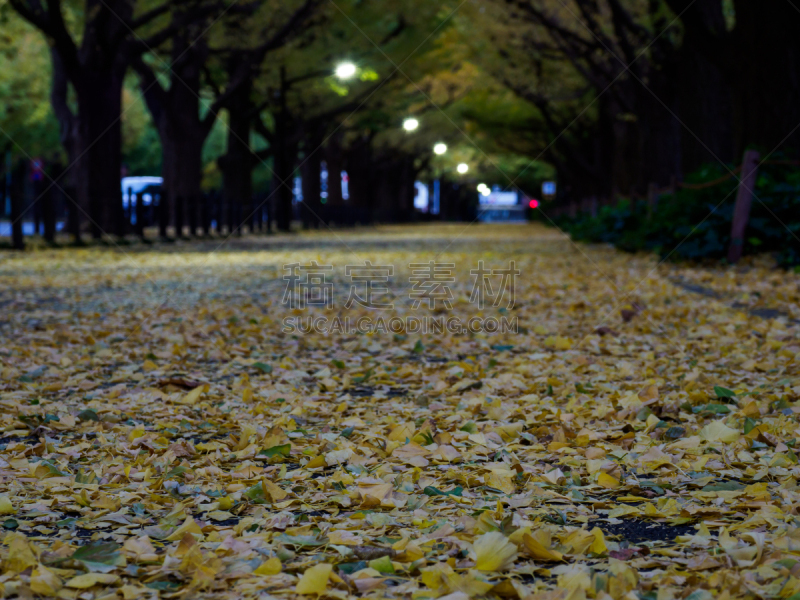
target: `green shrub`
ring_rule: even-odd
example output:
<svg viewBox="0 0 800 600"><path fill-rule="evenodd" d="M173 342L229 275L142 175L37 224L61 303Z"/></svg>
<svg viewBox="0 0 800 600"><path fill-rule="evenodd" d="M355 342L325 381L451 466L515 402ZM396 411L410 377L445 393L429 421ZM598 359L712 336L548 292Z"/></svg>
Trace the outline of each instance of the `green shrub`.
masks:
<svg viewBox="0 0 800 600"><path fill-rule="evenodd" d="M680 188L675 195L662 195L651 215L645 202L622 198L615 205L602 207L594 218L586 213L575 218L561 217L555 223L570 234L574 240L595 243L609 243L626 252L652 251L664 258L682 260L720 259L726 256L730 242L730 231L738 181L732 177L715 185L700 189ZM782 266L800 265L800 168L784 164L765 164L760 168L745 237L744 254L771 252ZM686 178L686 183L700 184L716 180L728 173L720 166L708 166Z"/></svg>

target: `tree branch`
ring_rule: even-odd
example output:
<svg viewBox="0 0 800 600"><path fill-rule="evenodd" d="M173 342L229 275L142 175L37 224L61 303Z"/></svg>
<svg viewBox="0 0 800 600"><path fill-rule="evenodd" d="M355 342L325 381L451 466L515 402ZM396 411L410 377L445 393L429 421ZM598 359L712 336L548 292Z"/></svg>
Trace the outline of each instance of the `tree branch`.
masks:
<svg viewBox="0 0 800 600"><path fill-rule="evenodd" d="M52 82L50 99L52 108L60 127L60 140L63 146L67 147L74 141L73 137L75 133L74 128L75 124L75 115L70 108L67 101L68 95L68 77L59 53L55 48L51 48L52 72ZM73 156L68 158L72 160Z"/></svg>
<svg viewBox="0 0 800 600"><path fill-rule="evenodd" d="M74 84L78 84L80 79L80 65L76 46L74 41L65 25L61 11L61 0L47 0L47 12L39 0L9 0L13 9L32 25L44 33L47 37L51 39L55 48L58 52L67 76Z"/></svg>
<svg viewBox="0 0 800 600"><path fill-rule="evenodd" d="M27 2L20 0L9 0L9 4L18 14L32 25L43 32L48 36L50 25L49 20L49 16L44 10L39 0L27 0Z"/></svg>
<svg viewBox="0 0 800 600"><path fill-rule="evenodd" d="M302 6L296 10L283 26L268 40L263 44L255 49L253 57L254 64L259 64L264 58L269 51L277 48L283 45L286 41L298 28L302 27L314 12L318 6L322 4L322 0L306 0Z"/></svg>
<svg viewBox="0 0 800 600"><path fill-rule="evenodd" d="M257 114L253 122L254 131L260 135L269 143L270 147L274 146L275 140L275 136L269 129L264 122L260 114Z"/></svg>
<svg viewBox="0 0 800 600"><path fill-rule="evenodd" d="M161 124L161 118L165 111L166 99L166 91L161 85L151 67L145 64L141 57L137 56L132 63L132 67L136 71L140 78L140 87L146 103L156 125L160 130Z"/></svg>
<svg viewBox="0 0 800 600"><path fill-rule="evenodd" d="M137 29L149 23L160 16L168 12L171 8L177 4L176 0L172 0L146 12L134 19L129 24L130 28L135 31Z"/></svg>

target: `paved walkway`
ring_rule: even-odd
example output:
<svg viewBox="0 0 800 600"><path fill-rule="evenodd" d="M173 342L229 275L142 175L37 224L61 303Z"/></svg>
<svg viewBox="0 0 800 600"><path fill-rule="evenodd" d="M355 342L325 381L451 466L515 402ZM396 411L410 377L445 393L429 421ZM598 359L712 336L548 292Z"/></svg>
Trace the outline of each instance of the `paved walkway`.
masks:
<svg viewBox="0 0 800 600"><path fill-rule="evenodd" d="M762 565L791 547L798 534L788 507L796 505L799 375L798 276L748 263L734 270L658 265L654 257L626 255L605 247L576 246L554 230L535 225L429 225L119 248L0 253L0 449L0 522L21 561L32 560L43 591L86 584L136 597L161 591L240 597L325 590L339 598L373 592L399 597L530 594L560 588L584 593L595 572L606 574L590 585L618 598L623 590L674 595L708 585L709 577L778 586L781 570ZM79 580L82 553L92 553L108 577ZM11 574L2 585L31 586L33 577Z"/></svg>

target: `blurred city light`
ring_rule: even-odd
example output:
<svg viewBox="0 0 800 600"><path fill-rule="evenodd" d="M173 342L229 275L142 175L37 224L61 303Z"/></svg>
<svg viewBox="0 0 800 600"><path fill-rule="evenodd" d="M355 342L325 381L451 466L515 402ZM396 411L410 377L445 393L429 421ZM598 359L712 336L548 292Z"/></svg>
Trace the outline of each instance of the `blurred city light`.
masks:
<svg viewBox="0 0 800 600"><path fill-rule="evenodd" d="M433 150L435 154L440 155L444 154L447 150L447 145L441 142L434 145Z"/></svg>
<svg viewBox="0 0 800 600"><path fill-rule="evenodd" d="M477 190L480 192L482 192L484 188L487 189L489 189L487 185L484 183L479 183L477 186Z"/></svg>
<svg viewBox="0 0 800 600"><path fill-rule="evenodd" d="M335 71L336 76L341 79L348 79L354 76L357 72L357 68L355 64L348 62L339 64L336 68Z"/></svg>
<svg viewBox="0 0 800 600"><path fill-rule="evenodd" d="M406 118L403 122L403 129L409 132L413 131L417 129L419 125L419 121L415 118Z"/></svg>
<svg viewBox="0 0 800 600"><path fill-rule="evenodd" d="M465 163L459 163L457 167L457 172L460 174L464 174L468 172L469 168L467 164Z"/></svg>
<svg viewBox="0 0 800 600"><path fill-rule="evenodd" d="M491 190L487 187L485 187L481 189L480 192L482 196L487 197L491 194Z"/></svg>
<svg viewBox="0 0 800 600"><path fill-rule="evenodd" d="M539 201L536 199L531 199L529 203L529 207L532 209L534 209L538 208L539 204Z"/></svg>

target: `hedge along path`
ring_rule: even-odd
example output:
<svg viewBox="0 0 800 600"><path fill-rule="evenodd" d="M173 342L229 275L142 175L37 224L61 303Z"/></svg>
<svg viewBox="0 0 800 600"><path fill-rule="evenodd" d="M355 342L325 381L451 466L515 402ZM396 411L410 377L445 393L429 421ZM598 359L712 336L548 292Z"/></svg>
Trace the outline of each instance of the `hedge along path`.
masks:
<svg viewBox="0 0 800 600"><path fill-rule="evenodd" d="M797 505L798 326L732 311L714 299L674 289L666 275L750 294L769 292L778 303L796 300L798 279L751 264L748 273L708 272L670 265L642 282L636 297L599 332L601 317L654 266L655 259L575 246L539 226L475 227L436 260L455 263L451 317L516 315L519 334L358 335L284 334L282 318L297 313L283 307L275 282L288 262L332 264L336 312L344 315L345 266L361 259L397 267L389 288L408 296L409 263L430 261L461 228L390 228L371 233L341 233L353 252L321 244L315 247L198 253L190 245L142 253L135 268L115 253L92 250L2 256L0 383L0 524L3 528L0 585L5 596L74 598L373 597L424 598L512 597L545 599L790 597L799 592ZM469 300L476 263L503 268L512 257L519 269L514 308L477 310ZM397 314L412 313L398 301ZM353 307L352 317L371 314Z"/></svg>

